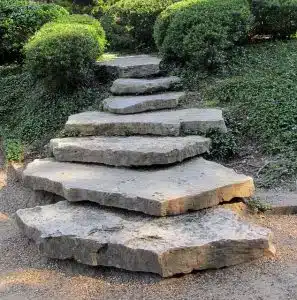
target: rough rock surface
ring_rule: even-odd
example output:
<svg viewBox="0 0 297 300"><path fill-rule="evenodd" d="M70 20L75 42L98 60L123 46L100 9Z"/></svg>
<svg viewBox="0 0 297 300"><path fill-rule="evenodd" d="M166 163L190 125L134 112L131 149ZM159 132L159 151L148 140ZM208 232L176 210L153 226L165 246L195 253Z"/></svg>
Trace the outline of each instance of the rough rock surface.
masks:
<svg viewBox="0 0 297 300"><path fill-rule="evenodd" d="M16 214L16 219L19 226L28 237L36 241L42 253L48 257L60 259L69 259L73 258L79 262L94 266L111 266L128 270L156 273L164 277L182 273L189 273L194 270L201 270L234 265L274 253L274 248L271 241L272 237L270 230L250 224L242 220L230 210L221 208L212 209L169 218L154 218L141 215L103 209L93 205L76 205L63 201L56 204L20 210Z"/></svg>
<svg viewBox="0 0 297 300"><path fill-rule="evenodd" d="M28 165L24 173L24 184L32 189L46 191L59 195L72 202L77 202L86 200L108 206L143 212L150 215L163 216L185 213L190 210L197 210L214 206L224 201L229 201L236 197L249 197L255 192L252 178L239 174L234 171L216 163L207 161L202 158L195 158L189 161L168 168L142 170L138 169L116 168L99 165L87 165L75 163L59 162L49 159L36 160Z"/></svg>
<svg viewBox="0 0 297 300"><path fill-rule="evenodd" d="M146 111L166 109L173 108L177 107L181 98L185 97L185 92L168 92L170 93L157 94L141 96L123 96L111 97L103 101L103 109L112 113L123 114L132 114Z"/></svg>
<svg viewBox="0 0 297 300"><path fill-rule="evenodd" d="M204 133L211 129L216 129L225 133L227 129L220 109L195 109L185 109L174 111L151 112L132 115L117 115L110 113L96 111L84 112L70 116L65 126L65 131L68 136L78 135L84 136L109 135L107 136L140 135L177 136L187 134L189 135L194 134Z"/></svg>
<svg viewBox="0 0 297 300"><path fill-rule="evenodd" d="M113 59L97 63L98 66L103 68L110 74L123 78L140 78L158 75L160 71L159 67L161 59L157 57L148 55L137 55L133 56L127 56L117 57Z"/></svg>
<svg viewBox="0 0 297 300"><path fill-rule="evenodd" d="M111 88L111 92L116 95L122 95L135 94L133 95L142 94L147 94L165 91L170 90L175 88L181 84L181 78L174 76L168 77L162 77L154 79L141 79L127 78L119 79L115 80Z"/></svg>
<svg viewBox="0 0 297 300"><path fill-rule="evenodd" d="M208 152L211 143L210 139L198 136L174 137L148 137L132 136L130 137L93 137L71 138L53 139L50 144L51 150L55 158L59 161L82 162L99 163L116 166L139 166L162 165L180 162L187 158L196 156L203 153Z"/></svg>

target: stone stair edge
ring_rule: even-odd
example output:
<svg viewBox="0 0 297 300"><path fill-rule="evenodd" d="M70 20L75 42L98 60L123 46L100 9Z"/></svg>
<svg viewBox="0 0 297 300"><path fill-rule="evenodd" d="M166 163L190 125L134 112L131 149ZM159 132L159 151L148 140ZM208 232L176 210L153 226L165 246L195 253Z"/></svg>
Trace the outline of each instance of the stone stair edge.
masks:
<svg viewBox="0 0 297 300"><path fill-rule="evenodd" d="M97 135L124 136L122 135L144 135L167 136L193 135L200 134L205 134L208 130L213 129L223 132L227 132L227 130L221 109L207 108L188 108L176 110L167 110L147 112L131 115L115 114L107 112L97 111L89 111L76 114L69 116L65 126L65 131L69 136L75 134L84 136Z"/></svg>
<svg viewBox="0 0 297 300"><path fill-rule="evenodd" d="M197 156L210 151L211 139L196 135L195 136L175 137L132 136L126 137L95 137L73 137L52 139L50 142L50 149L55 159L59 161L78 162L93 163L117 166L124 166L128 167L135 166L146 166L167 165L177 163L189 158Z"/></svg>
<svg viewBox="0 0 297 300"><path fill-rule="evenodd" d="M20 229L30 238L40 245L40 249L43 254L51 258L66 259L73 258L81 263L94 266L111 266L132 271L138 271L156 273L163 277L168 277L182 273L186 274L196 270L202 270L210 268L219 268L245 262L265 256L275 254L275 249L272 243L272 234L270 230L247 222L230 210L225 208L214 208L206 210L169 218L153 218L146 216L139 216L87 205L75 205L64 201L51 205L42 206L17 211L15 218ZM55 222L49 221L54 217ZM222 251L225 255L222 260Z"/></svg>
<svg viewBox="0 0 297 300"><path fill-rule="evenodd" d="M56 194L72 202L78 202L86 200L98 203L102 205L143 212L150 215L161 216L183 214L193 210L198 210L214 206L222 202L227 202L237 197L242 198L253 196L254 186L252 178L236 172L219 164L198 157L189 161L166 168L152 169L140 169L118 168L106 166L64 162L58 162L53 159L38 159L28 165L24 172L24 182L26 186L35 190L42 190Z"/></svg>

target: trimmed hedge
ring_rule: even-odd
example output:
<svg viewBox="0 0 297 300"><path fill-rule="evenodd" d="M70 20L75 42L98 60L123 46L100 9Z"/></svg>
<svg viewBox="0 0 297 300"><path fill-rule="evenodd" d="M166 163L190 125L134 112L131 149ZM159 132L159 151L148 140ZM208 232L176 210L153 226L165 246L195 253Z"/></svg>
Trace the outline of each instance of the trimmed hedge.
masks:
<svg viewBox="0 0 297 300"><path fill-rule="evenodd" d="M153 28L157 17L164 9L178 0L120 0L110 7L107 12L107 16L103 17L102 23L111 42L111 47L117 50L121 50L121 48L130 48L135 50L144 49L154 49L155 45L153 37Z"/></svg>
<svg viewBox="0 0 297 300"><path fill-rule="evenodd" d="M68 13L64 8L54 4L40 4L29 1L18 1L4 0L4 4L1 2L0 11L0 39L1 43L0 50L0 57L2 57L2 61L6 60L11 61L16 60L20 61L23 57L21 51L28 38L32 36L41 26L48 22L64 16L64 17L68 15Z"/></svg>
<svg viewBox="0 0 297 300"><path fill-rule="evenodd" d="M97 34L97 38L100 50L100 56L104 52L107 41L106 40L105 32L102 26L99 21L94 18L90 16L86 15L73 14L59 19L54 23L73 24L73 23L86 25L90 26L95 29L95 30Z"/></svg>
<svg viewBox="0 0 297 300"><path fill-rule="evenodd" d="M97 57L103 53L98 42L98 34L92 26L74 23L70 24L48 23L41 28L25 46L25 66L33 78L37 80L42 80L47 88L55 90L59 88L74 88L78 85L84 85L91 79L92 75L93 65Z"/></svg>
<svg viewBox="0 0 297 300"><path fill-rule="evenodd" d="M282 38L286 38L293 34L295 34L297 30L297 0L251 0L251 10L255 20L252 34L260 34L271 35L275 37Z"/></svg>
<svg viewBox="0 0 297 300"><path fill-rule="evenodd" d="M155 42L158 48L162 47L163 42L165 37L167 33L167 30L169 26L175 15L181 11L181 10L203 1L208 1L206 0L185 0L187 1L183 1L175 3L166 8L158 17L155 23L154 28L154 36Z"/></svg>
<svg viewBox="0 0 297 300"><path fill-rule="evenodd" d="M173 60L196 68L209 69L214 69L225 63L228 58L228 51L236 45L241 45L247 42L250 22L250 12L248 4L243 0L225 0L193 1L191 0L179 6L169 7L161 16L155 28L155 36L160 52L166 60ZM164 17L173 10L173 17ZM162 16L165 20L165 25L161 24Z"/></svg>

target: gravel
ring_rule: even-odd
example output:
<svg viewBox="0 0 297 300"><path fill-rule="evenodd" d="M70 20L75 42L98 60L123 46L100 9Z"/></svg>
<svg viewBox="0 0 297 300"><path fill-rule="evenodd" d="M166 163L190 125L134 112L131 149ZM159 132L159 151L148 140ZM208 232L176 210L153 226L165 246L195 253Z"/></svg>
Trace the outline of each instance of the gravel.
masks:
<svg viewBox="0 0 297 300"><path fill-rule="evenodd" d="M105 299L172 299L176 300L185 299L255 300L266 299L272 300L297 299L297 216L257 215L248 217L254 221L272 229L275 234L275 243L278 251L275 258L266 258L246 264L228 268L195 273L163 280L159 276L148 274L127 272L110 268L87 267L71 261L61 261L51 260L41 257L35 245L20 234L12 220L13 213L18 209L37 205L30 191L22 187L20 183L8 180L7 186L0 190L0 300L35 299L45 300L50 299L92 299L96 300Z"/></svg>

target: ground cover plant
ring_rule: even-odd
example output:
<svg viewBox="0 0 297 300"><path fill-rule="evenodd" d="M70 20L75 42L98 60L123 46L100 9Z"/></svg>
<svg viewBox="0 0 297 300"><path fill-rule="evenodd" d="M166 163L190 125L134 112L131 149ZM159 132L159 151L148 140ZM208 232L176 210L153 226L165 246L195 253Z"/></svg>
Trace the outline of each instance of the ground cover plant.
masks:
<svg viewBox="0 0 297 300"><path fill-rule="evenodd" d="M10 67L0 67L0 84L1 88L0 103L0 128L1 136L8 141L5 145L9 148L13 150L11 155L16 156L17 149L21 142L31 149L37 149L43 151L43 146L53 137L57 135L64 125L69 115L88 109L92 105L97 101L99 101L107 97L108 85L102 85L98 84L87 87L82 87L71 92L62 90L57 91L54 93L49 93L41 82L34 82L29 74L24 72L18 67Z"/></svg>
<svg viewBox="0 0 297 300"><path fill-rule="evenodd" d="M272 187L277 185L289 183L293 180L297 172L297 118L296 114L297 104L296 98L297 90L295 83L297 79L297 55L296 51L297 40L293 39L289 41L272 41L248 46L242 54L235 57L230 61L229 70L227 75L208 78L199 82L199 89L205 102L224 107L232 122L228 124L240 144L244 146L248 143L260 148L262 152L269 157L267 164L261 169L258 184L264 187Z"/></svg>

